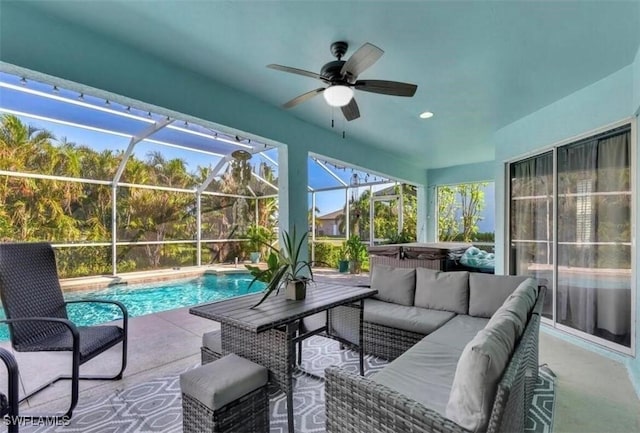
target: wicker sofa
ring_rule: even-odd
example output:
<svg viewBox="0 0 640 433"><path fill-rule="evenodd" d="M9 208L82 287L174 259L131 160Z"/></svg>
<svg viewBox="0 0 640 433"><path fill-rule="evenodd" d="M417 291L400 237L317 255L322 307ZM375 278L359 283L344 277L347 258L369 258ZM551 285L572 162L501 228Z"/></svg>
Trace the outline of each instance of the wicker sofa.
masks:
<svg viewBox="0 0 640 433"><path fill-rule="evenodd" d="M538 373L538 334L544 291L532 278L442 271L418 268L414 270L377 266L372 271L371 286L379 290L377 298L365 302L363 343L367 352L393 360L381 371L367 379L334 366L326 369L326 396L327 432L522 432Z"/></svg>

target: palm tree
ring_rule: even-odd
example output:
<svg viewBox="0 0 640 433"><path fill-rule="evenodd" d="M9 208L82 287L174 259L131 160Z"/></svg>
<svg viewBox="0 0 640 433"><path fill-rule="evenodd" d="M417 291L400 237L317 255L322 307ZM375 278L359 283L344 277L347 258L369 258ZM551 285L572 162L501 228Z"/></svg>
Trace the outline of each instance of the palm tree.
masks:
<svg viewBox="0 0 640 433"><path fill-rule="evenodd" d="M313 207L308 210L308 224L309 228L313 227L314 219L315 221L315 226L317 232L319 222L318 218L320 211L321 210L317 207Z"/></svg>
<svg viewBox="0 0 640 433"><path fill-rule="evenodd" d="M258 224L263 226L272 228L277 226L278 203L277 198L270 197L268 198L260 198L258 202ZM271 185L277 185L278 180L272 168L264 162L260 164L259 171L260 176ZM254 179L256 185L254 191L258 196L275 193L276 191L272 187L257 179Z"/></svg>
<svg viewBox="0 0 640 433"><path fill-rule="evenodd" d="M363 235L368 229L370 209L369 211L370 194L368 190L365 190L356 201L353 197L349 202L349 223L350 233L365 238ZM347 204L345 204L342 214L337 217L338 226L341 233L346 233L346 216Z"/></svg>
<svg viewBox="0 0 640 433"><path fill-rule="evenodd" d="M11 177L7 176L1 188L0 197L4 217L9 219L9 224L15 227L14 236L21 240L77 240L80 235L77 222L71 214L73 206L82 196L82 188L78 183ZM50 132L26 125L14 115L3 115L0 122L0 151L2 168L13 171L34 171L38 173L73 175L78 173L57 172L56 168L61 160L60 156L64 150L73 153L73 146L67 146L62 150L51 142L56 139Z"/></svg>
<svg viewBox="0 0 640 433"><path fill-rule="evenodd" d="M0 117L0 168L5 170L18 171L33 170L35 167L31 163L33 158L39 154L41 149L50 143L55 137L51 132L24 124L17 116L6 114Z"/></svg>

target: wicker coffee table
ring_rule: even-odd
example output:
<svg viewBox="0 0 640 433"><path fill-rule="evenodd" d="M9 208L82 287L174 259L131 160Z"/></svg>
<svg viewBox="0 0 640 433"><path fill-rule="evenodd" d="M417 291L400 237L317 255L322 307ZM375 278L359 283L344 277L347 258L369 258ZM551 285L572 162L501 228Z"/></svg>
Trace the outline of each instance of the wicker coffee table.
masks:
<svg viewBox="0 0 640 433"><path fill-rule="evenodd" d="M358 349L360 357L360 372L363 376L363 351L359 343L362 339L362 320L364 299L375 295L378 291L368 288L344 286L326 283L309 284L306 299L301 301L287 300L283 294L271 296L257 308L251 309L252 305L256 304L263 294L248 295L193 307L188 311L192 314L220 322L222 331L222 354L234 353L264 366L269 369L271 381L287 395L288 431L294 433L293 400L293 372L295 365L295 345L304 339L316 334L323 333ZM352 323L357 324L358 338L345 339L334 333L329 318L324 326L305 333L300 333L300 319L324 311L329 311L328 318L333 314L350 314Z"/></svg>

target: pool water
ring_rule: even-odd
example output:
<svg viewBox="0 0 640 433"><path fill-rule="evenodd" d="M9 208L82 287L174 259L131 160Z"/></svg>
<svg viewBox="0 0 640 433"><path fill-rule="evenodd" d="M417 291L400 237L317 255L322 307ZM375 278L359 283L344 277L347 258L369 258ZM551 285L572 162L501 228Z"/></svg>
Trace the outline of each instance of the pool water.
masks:
<svg viewBox="0 0 640 433"><path fill-rule="evenodd" d="M130 285L117 285L96 291L71 293L65 295L66 300L88 299L90 298L121 301L128 309L129 317L133 317L225 299L246 294L259 292L264 289L265 283L256 282L248 288L253 278L248 274L234 274L214 275L206 274L201 277L153 283ZM69 319L79 326L94 325L118 319L122 316L118 307L107 304L88 304L70 304L67 308ZM0 324L0 340L9 340L8 326ZM5 318L4 311L0 309L0 317Z"/></svg>

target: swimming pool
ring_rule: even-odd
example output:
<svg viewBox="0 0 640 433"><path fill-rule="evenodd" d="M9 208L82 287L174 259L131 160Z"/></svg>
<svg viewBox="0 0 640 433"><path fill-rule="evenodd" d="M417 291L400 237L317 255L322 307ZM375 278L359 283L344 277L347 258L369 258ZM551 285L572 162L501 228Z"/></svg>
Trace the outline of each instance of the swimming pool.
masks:
<svg viewBox="0 0 640 433"><path fill-rule="evenodd" d="M218 275L206 274L201 277L152 283L131 285L115 285L106 289L65 294L65 299L72 300L91 298L120 301L126 306L130 317L134 317L228 298L261 291L265 287L265 283L257 282L248 288L253 278L248 274L226 274ZM106 322L120 318L118 307L102 304L69 304L68 309L69 319L79 326L93 325ZM0 325L0 340L9 340L8 329L7 325ZM0 308L0 317L5 319L4 312Z"/></svg>

